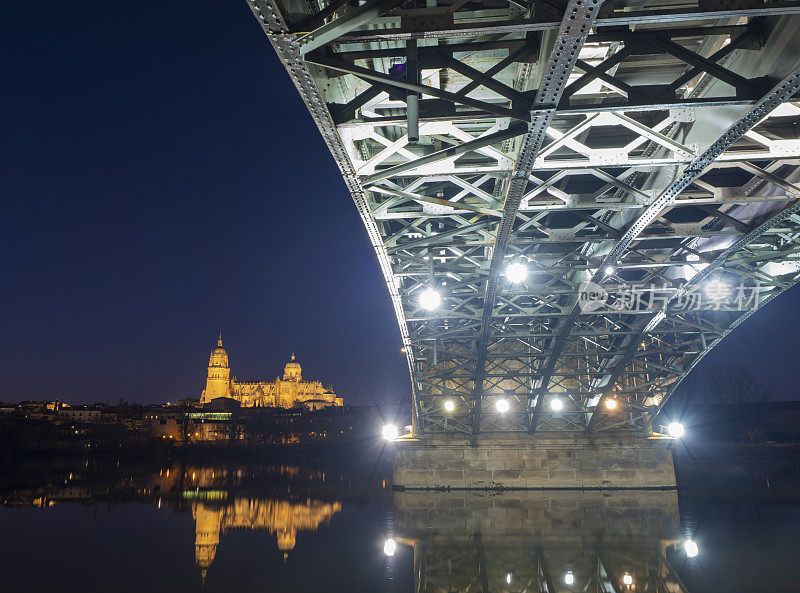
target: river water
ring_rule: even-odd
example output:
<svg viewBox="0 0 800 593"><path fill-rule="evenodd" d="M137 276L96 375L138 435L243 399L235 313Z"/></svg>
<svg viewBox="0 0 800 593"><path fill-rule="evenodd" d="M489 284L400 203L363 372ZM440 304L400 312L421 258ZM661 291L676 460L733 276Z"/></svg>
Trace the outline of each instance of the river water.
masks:
<svg viewBox="0 0 800 593"><path fill-rule="evenodd" d="M259 460L194 461L104 457L31 459L6 463L0 482L0 568L2 591L49 592L316 592L598 592L800 592L797 565L800 554L800 504L792 483L758 475L698 485L696 476L676 491L404 492L392 492L389 465L379 457L359 461Z"/></svg>

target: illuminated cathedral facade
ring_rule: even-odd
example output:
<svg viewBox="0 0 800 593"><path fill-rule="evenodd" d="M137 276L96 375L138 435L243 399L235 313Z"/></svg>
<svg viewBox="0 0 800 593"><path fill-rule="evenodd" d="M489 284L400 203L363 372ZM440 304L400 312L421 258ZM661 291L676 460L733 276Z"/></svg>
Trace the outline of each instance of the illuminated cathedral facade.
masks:
<svg viewBox="0 0 800 593"><path fill-rule="evenodd" d="M302 379L301 367L292 353L291 359L284 367L283 379L277 378L273 381L243 381L231 378L228 353L223 346L221 333L216 347L212 350L208 364L206 386L201 395L201 403L208 403L215 399L222 397L235 399L243 407L276 407L287 408L302 407L313 410L334 406L343 406L343 400L318 381L306 381Z"/></svg>

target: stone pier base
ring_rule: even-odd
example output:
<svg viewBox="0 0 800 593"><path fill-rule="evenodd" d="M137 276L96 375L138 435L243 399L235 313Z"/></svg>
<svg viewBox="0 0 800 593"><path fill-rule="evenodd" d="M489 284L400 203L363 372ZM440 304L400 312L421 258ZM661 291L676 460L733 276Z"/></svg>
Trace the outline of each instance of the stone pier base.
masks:
<svg viewBox="0 0 800 593"><path fill-rule="evenodd" d="M580 489L674 488L676 484L672 455L670 448L671 440L639 437L599 437L580 435L551 437L542 435L503 435L490 437L466 438L438 437L394 443L394 488L399 489Z"/></svg>

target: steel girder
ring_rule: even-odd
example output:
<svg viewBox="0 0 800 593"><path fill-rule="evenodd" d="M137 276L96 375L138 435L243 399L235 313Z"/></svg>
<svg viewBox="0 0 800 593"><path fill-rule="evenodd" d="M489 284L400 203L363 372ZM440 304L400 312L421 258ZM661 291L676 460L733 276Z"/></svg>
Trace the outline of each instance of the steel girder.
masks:
<svg viewBox="0 0 800 593"><path fill-rule="evenodd" d="M416 432L628 430L646 434L673 389L710 348L757 309L800 279L797 218L800 108L795 101L800 82L791 24L800 3L780 1L684 4L572 0L563 9L541 2L317 2L248 0L306 104L342 172L379 260L395 309L411 372ZM587 281L606 293L663 287L669 294L654 304L586 310L580 298ZM713 308L692 308L688 298L710 286L752 296L713 303ZM408 140L406 102L418 98L419 141ZM513 285L503 274L509 262L523 262L529 271L526 281ZM431 288L443 298L433 312L420 307L420 293ZM553 412L545 402L556 396L566 405ZM508 412L498 413L494 405L501 398L510 403ZM618 404L613 411L602 404L610 397Z"/></svg>

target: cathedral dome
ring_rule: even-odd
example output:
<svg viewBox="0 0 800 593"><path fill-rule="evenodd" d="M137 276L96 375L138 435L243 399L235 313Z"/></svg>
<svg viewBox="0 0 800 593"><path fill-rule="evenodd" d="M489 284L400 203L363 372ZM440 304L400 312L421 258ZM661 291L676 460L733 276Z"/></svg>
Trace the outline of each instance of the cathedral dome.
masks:
<svg viewBox="0 0 800 593"><path fill-rule="evenodd" d="M223 345L220 331L217 346L212 350L209 361L209 367L228 367L228 355Z"/></svg>
<svg viewBox="0 0 800 593"><path fill-rule="evenodd" d="M292 530L281 530L276 533L277 539L277 543L279 550L285 553L286 552L293 550L296 544L296 532Z"/></svg>
<svg viewBox="0 0 800 593"><path fill-rule="evenodd" d="M286 381L292 380L295 381L301 381L301 367L297 361L296 363L294 352L291 356L291 360L286 365L284 369L284 373L283 380Z"/></svg>

